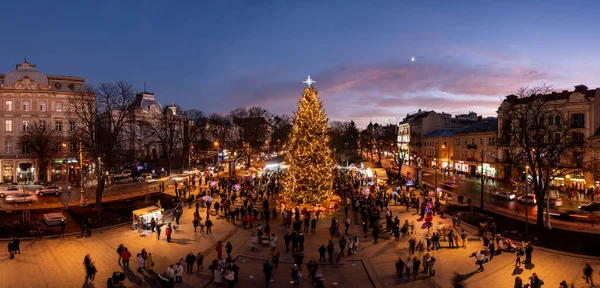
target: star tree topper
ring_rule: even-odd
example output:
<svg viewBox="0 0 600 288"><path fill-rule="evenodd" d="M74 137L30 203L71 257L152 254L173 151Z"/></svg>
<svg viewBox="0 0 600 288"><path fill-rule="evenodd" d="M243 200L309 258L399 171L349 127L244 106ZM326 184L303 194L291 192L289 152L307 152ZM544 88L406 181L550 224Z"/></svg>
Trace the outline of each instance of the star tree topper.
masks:
<svg viewBox="0 0 600 288"><path fill-rule="evenodd" d="M317 81L312 80L309 74L308 77L303 83L307 84L309 88L310 87L311 87L312 84L316 82Z"/></svg>

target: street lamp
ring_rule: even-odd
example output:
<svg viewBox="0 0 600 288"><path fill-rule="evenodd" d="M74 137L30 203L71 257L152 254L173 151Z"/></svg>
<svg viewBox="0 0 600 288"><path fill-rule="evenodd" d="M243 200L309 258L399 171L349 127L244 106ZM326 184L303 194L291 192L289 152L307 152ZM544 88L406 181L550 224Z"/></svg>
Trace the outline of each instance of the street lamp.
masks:
<svg viewBox="0 0 600 288"><path fill-rule="evenodd" d="M525 240L529 239L528 238L528 174L529 166L526 166L525 177L525 220Z"/></svg>
<svg viewBox="0 0 600 288"><path fill-rule="evenodd" d="M215 159L215 169L218 163L219 155L219 142L217 141L216 140L213 144L216 148L217 153Z"/></svg>
<svg viewBox="0 0 600 288"><path fill-rule="evenodd" d="M437 154L437 158L435 168L435 182L434 193L437 193L438 180L438 176L439 158L441 153L441 149L445 149L446 148L445 144L440 145L442 146L437 146L439 147L436 154Z"/></svg>
<svg viewBox="0 0 600 288"><path fill-rule="evenodd" d="M68 210L69 194L69 188L68 184L69 180L69 169L70 171L68 164L69 160L68 158L67 145L66 143L62 143L61 145L65 151L65 163L63 163L63 166L66 167L66 171L65 188L66 193L65 210Z"/></svg>

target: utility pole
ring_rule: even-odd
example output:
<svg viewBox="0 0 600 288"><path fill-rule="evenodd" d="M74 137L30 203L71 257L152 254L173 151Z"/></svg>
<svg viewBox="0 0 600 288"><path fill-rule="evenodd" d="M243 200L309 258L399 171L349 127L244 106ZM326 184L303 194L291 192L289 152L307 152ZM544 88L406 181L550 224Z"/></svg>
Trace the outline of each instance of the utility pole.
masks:
<svg viewBox="0 0 600 288"><path fill-rule="evenodd" d="M526 171L525 176L526 174L525 185L525 221L525 240L528 240L528 168L530 167L526 166Z"/></svg>

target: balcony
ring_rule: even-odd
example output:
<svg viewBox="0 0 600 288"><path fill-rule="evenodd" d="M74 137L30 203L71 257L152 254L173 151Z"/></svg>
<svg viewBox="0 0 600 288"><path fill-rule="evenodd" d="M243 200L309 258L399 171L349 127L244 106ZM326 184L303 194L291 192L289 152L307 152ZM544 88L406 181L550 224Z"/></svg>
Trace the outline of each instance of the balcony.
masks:
<svg viewBox="0 0 600 288"><path fill-rule="evenodd" d="M32 159L33 157L33 155L31 154L0 154L0 159Z"/></svg>
<svg viewBox="0 0 600 288"><path fill-rule="evenodd" d="M477 149L477 145L475 144L467 144L466 147L468 149Z"/></svg>

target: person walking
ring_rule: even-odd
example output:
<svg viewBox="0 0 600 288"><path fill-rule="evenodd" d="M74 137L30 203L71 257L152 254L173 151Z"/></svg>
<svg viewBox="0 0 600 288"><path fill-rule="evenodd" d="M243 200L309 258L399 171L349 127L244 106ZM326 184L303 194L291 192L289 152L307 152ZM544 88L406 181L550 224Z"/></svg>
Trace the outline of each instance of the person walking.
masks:
<svg viewBox="0 0 600 288"><path fill-rule="evenodd" d="M35 221L34 224L35 239L36 238L41 238L40 224L39 221ZM83 238L83 234L82 232L82 236Z"/></svg>
<svg viewBox="0 0 600 288"><path fill-rule="evenodd" d="M269 287L270 282L273 268L273 266L269 261L267 259L263 265L263 272L265 276L265 279L266 287Z"/></svg>
<svg viewBox="0 0 600 288"><path fill-rule="evenodd" d="M516 268L520 268L521 262L521 257L523 254L523 252L521 248L519 248L515 253L516 257L515 266Z"/></svg>
<svg viewBox="0 0 600 288"><path fill-rule="evenodd" d="M275 268L277 268L279 263L280 253L279 249L276 246L273 251L272 258L272 264L273 264Z"/></svg>
<svg viewBox="0 0 600 288"><path fill-rule="evenodd" d="M174 265L172 264L170 264L167 269L166 273L166 277L169 283L169 287L174 287L175 279L175 272Z"/></svg>
<svg viewBox="0 0 600 288"><path fill-rule="evenodd" d="M200 252L198 252L196 256L197 266L197 272L201 272L200 271L203 267L203 263L204 257L202 253Z"/></svg>
<svg viewBox="0 0 600 288"><path fill-rule="evenodd" d="M479 269L476 271L480 271L482 272L484 271L483 264L483 255L479 252L481 251L477 251L475 254L476 259L476 263L479 265Z"/></svg>
<svg viewBox="0 0 600 288"><path fill-rule="evenodd" d="M205 220L206 232L207 235L212 234L212 230L211 229L213 225L212 221L207 217L206 222Z"/></svg>
<svg viewBox="0 0 600 288"><path fill-rule="evenodd" d="M193 271L193 267L196 261L196 256L191 252L186 256L185 260L187 268L187 272L190 273L194 272Z"/></svg>
<svg viewBox="0 0 600 288"><path fill-rule="evenodd" d="M514 288L523 288L523 283L521 277L517 275L515 278L514 284Z"/></svg>
<svg viewBox="0 0 600 288"><path fill-rule="evenodd" d="M156 227L157 236L157 240L160 240L161 231L161 227L162 226L158 225Z"/></svg>
<svg viewBox="0 0 600 288"><path fill-rule="evenodd" d="M333 242L330 240L329 240L327 248L328 256L329 256L329 260L332 264L333 262L334 245Z"/></svg>
<svg viewBox="0 0 600 288"><path fill-rule="evenodd" d="M593 278L592 280L593 270L590 264L588 263L586 263L583 270L583 273L586 280L586 283L592 285L590 286L594 287Z"/></svg>
<svg viewBox="0 0 600 288"><path fill-rule="evenodd" d="M405 263L404 262L401 258L399 258L395 265L396 269L396 272L399 278L402 279L403 277Z"/></svg>
<svg viewBox="0 0 600 288"><path fill-rule="evenodd" d="M92 223L93 225L91 218L88 218L86 225L86 227L85 227L87 231L87 237L91 237L92 235Z"/></svg>
<svg viewBox="0 0 600 288"><path fill-rule="evenodd" d="M125 269L129 269L129 262L131 255L132 257L131 251L130 253L126 247L123 247L123 249L121 253L121 257L123 264L123 268Z"/></svg>
<svg viewBox="0 0 600 288"><path fill-rule="evenodd" d="M165 230L165 233L167 237L167 242L170 242L171 240L171 236L172 232L171 223L169 223ZM159 233L160 235L160 232Z"/></svg>
<svg viewBox="0 0 600 288"><path fill-rule="evenodd" d="M8 251L10 255L9 257L10 259L14 259L15 254L14 249L15 251L14 247L14 243L11 241L9 241L8 246Z"/></svg>

